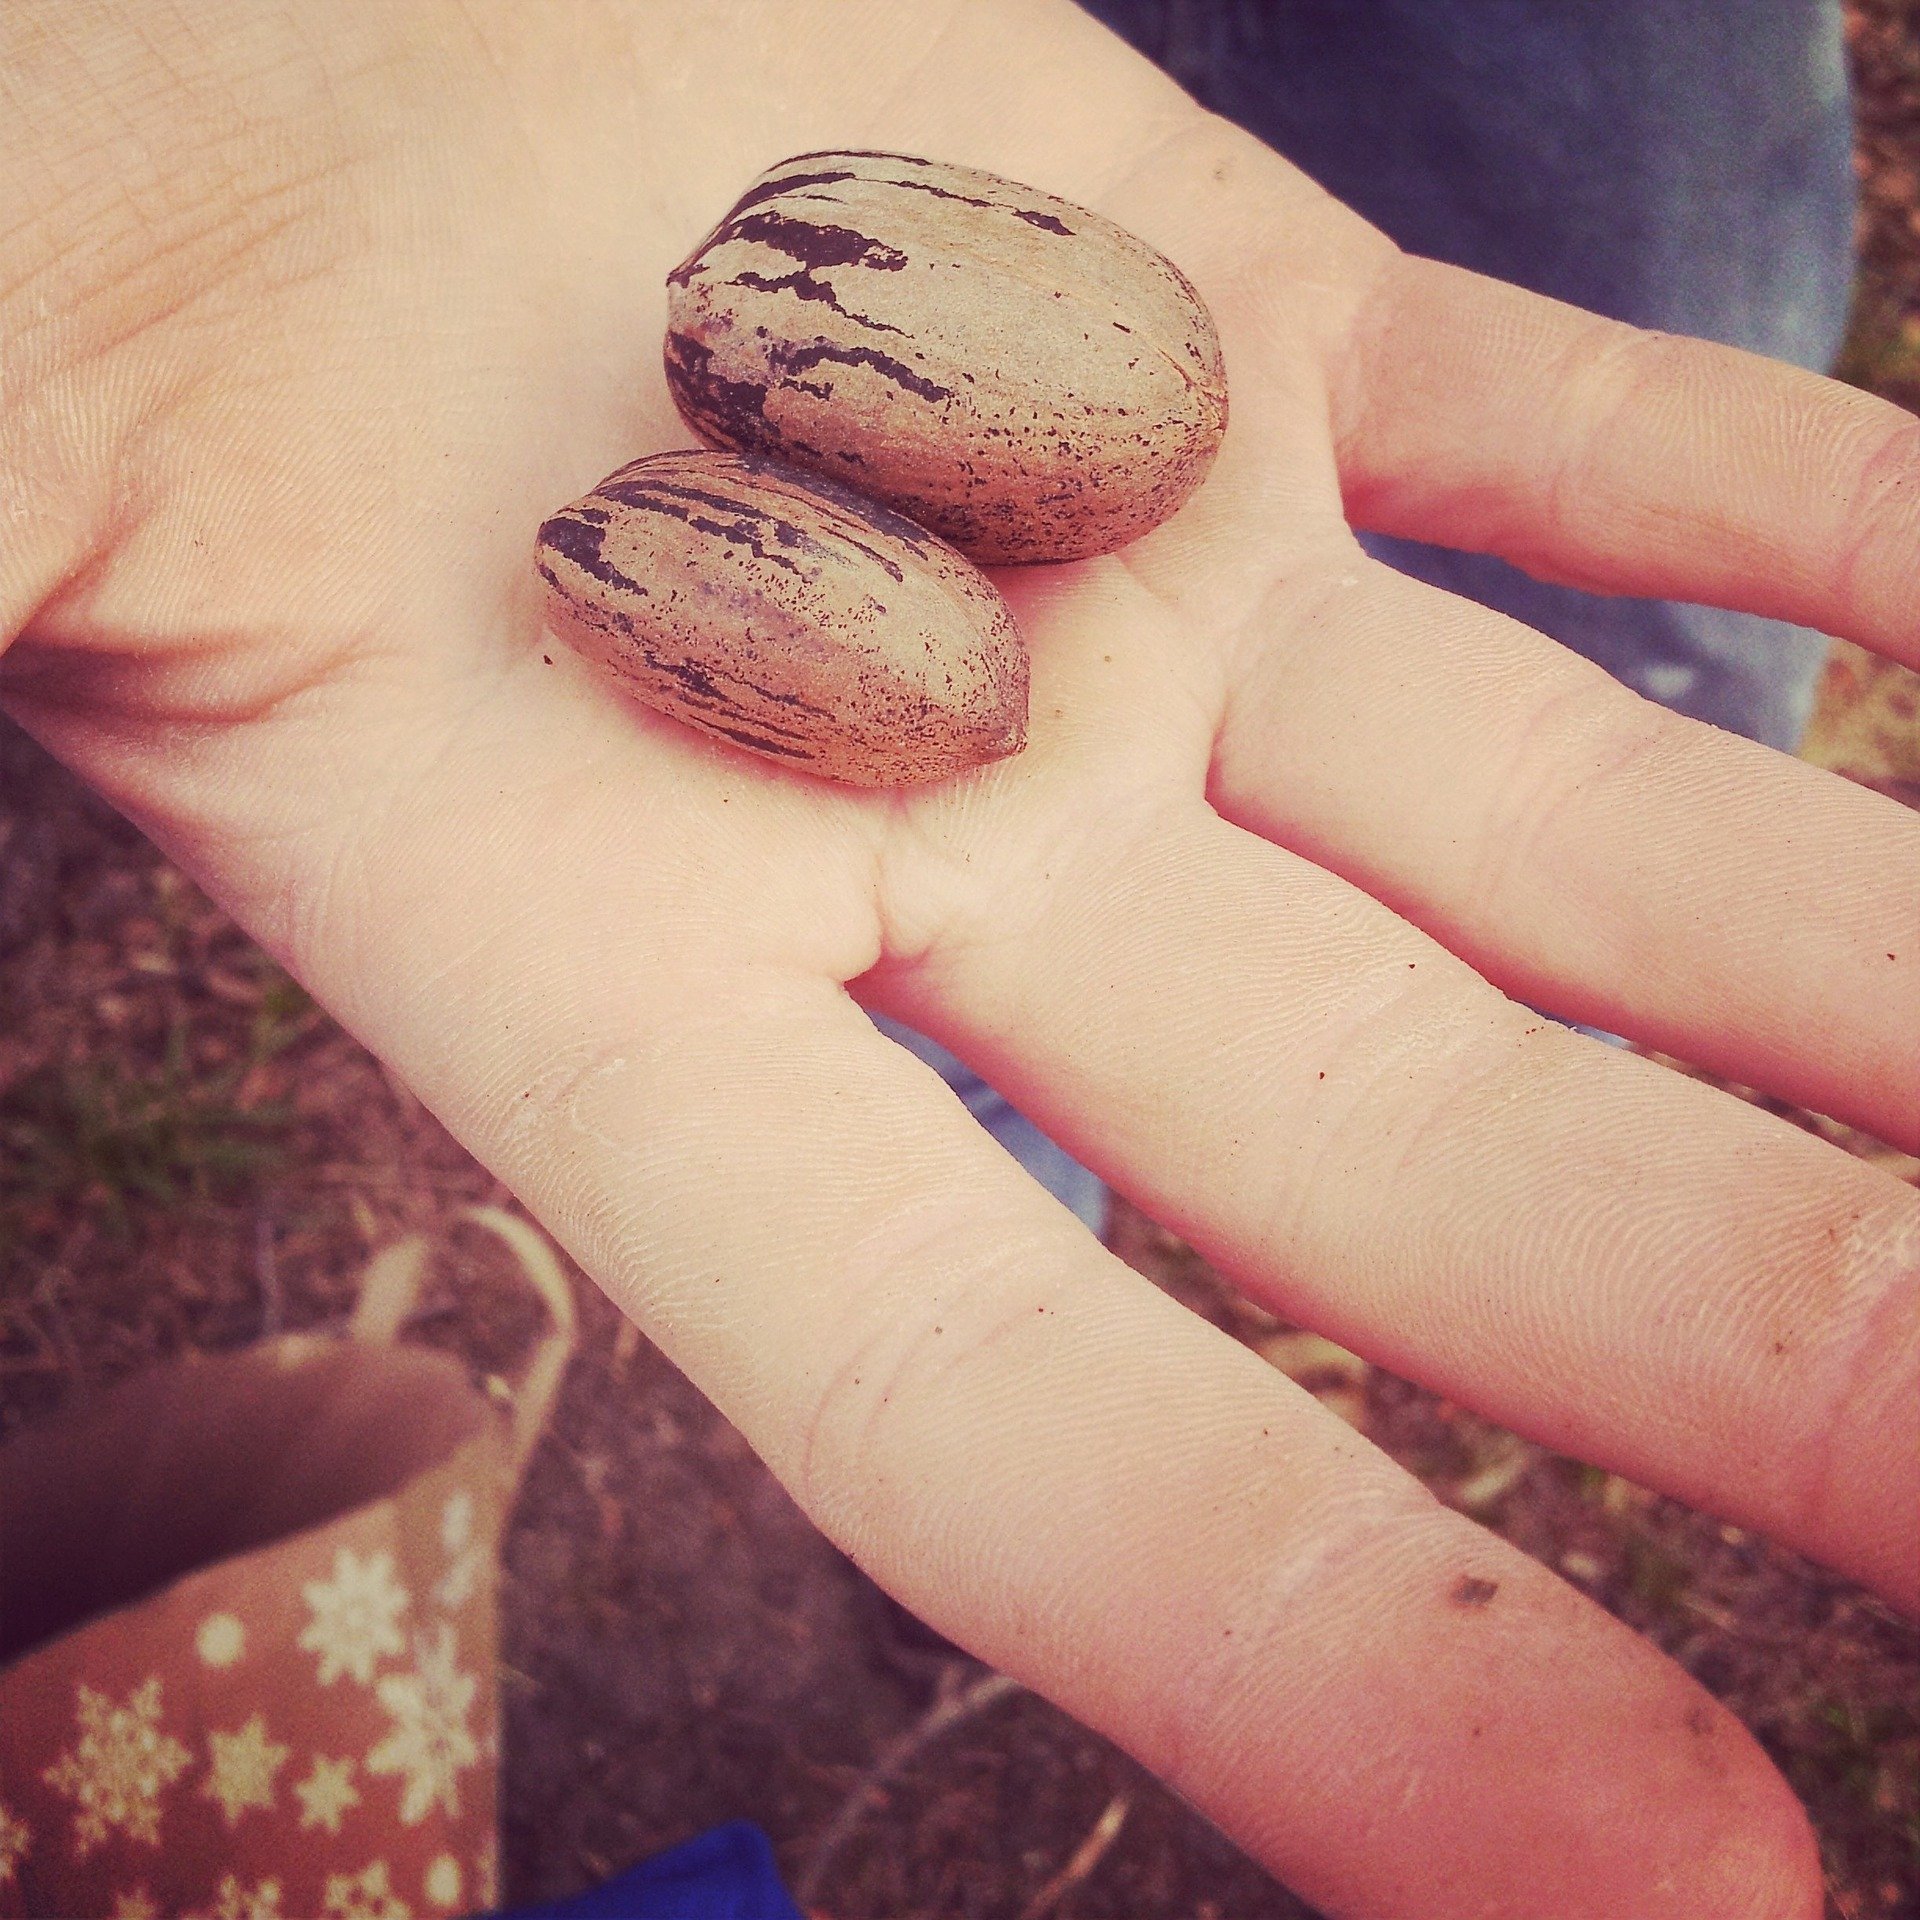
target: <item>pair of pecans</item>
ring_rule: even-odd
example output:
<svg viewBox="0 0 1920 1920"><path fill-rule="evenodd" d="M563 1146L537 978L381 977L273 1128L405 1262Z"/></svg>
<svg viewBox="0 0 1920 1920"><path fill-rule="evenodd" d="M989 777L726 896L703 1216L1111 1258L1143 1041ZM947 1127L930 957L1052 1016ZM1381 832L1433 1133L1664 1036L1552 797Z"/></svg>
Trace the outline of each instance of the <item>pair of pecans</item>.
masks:
<svg viewBox="0 0 1920 1920"><path fill-rule="evenodd" d="M817 775L866 787L929 781L1018 751L1025 739L1029 663L1008 606L977 564L1065 562L1113 550L1158 525L1198 487L1226 429L1225 376L1215 326L1192 287L1170 262L1108 219L982 171L889 154L830 151L794 157L763 173L670 279L666 377L683 419L714 451L674 451L635 460L542 526L537 547L549 626L644 702L706 732Z"/></svg>

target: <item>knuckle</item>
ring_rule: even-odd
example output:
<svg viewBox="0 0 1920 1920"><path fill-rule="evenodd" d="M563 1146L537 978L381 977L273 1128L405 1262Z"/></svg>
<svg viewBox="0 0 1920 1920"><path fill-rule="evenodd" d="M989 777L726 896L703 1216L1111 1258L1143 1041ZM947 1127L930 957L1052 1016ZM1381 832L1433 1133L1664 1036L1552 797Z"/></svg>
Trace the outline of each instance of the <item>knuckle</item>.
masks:
<svg viewBox="0 0 1920 1920"><path fill-rule="evenodd" d="M1875 587L1885 594L1897 621L1915 627L1914 603L1920 592L1920 515L1920 420L1897 408L1872 405L1867 447L1840 529L1840 586L1849 601L1857 596L1873 603ZM1895 576L1884 588L1872 576L1884 569Z"/></svg>
<svg viewBox="0 0 1920 1920"><path fill-rule="evenodd" d="M1808 1448L1798 1496L1794 1533L1812 1549L1913 1604L1920 1603L1920 1481L1914 1470L1911 1410L1920 1400L1920 1205L1903 1193L1894 1208L1851 1212L1831 1229L1841 1270L1853 1274L1857 1304L1836 1318L1843 1327L1809 1386L1824 1412L1817 1425L1818 1443Z"/></svg>
<svg viewBox="0 0 1920 1920"><path fill-rule="evenodd" d="M999 1397L988 1389L1023 1342L1052 1331L1042 1326L1050 1273L1059 1269L1061 1248L1050 1220L1028 1228L1005 1218L983 1233L977 1196L948 1192L899 1207L848 1251L836 1270L847 1317L830 1342L833 1355L808 1393L794 1454L793 1493L817 1524L857 1555L864 1543L884 1544L891 1557L938 1521L923 1505L927 1448L963 1446L972 1421L965 1410Z"/></svg>
<svg viewBox="0 0 1920 1920"><path fill-rule="evenodd" d="M1216 1562L1207 1581L1190 1583L1185 1600L1193 1611L1181 1636L1189 1657L1179 1685L1150 1703L1137 1753L1173 1789L1201 1806L1222 1799L1222 1762L1238 1768L1288 1747L1290 1728L1310 1718L1313 1702L1302 1695L1302 1647L1311 1646L1362 1594L1373 1607L1429 1574L1437 1589L1441 1568L1460 1557L1452 1519L1416 1481L1391 1472L1358 1472L1342 1478L1338 1500L1326 1497L1301 1505L1297 1488L1276 1481L1268 1494L1282 1510L1270 1526L1251 1529L1231 1568Z"/></svg>
<svg viewBox="0 0 1920 1920"><path fill-rule="evenodd" d="M1513 731L1503 765L1491 776L1475 841L1478 851L1468 877L1469 917L1492 924L1540 886L1540 876L1568 853L1612 794L1630 791L1658 766L1685 758L1684 724L1651 702L1635 700L1597 668L1569 658Z"/></svg>
<svg viewBox="0 0 1920 1920"><path fill-rule="evenodd" d="M1682 383L1696 350L1693 341L1594 316L1575 330L1565 352L1562 378L1556 385L1567 430L1546 437L1563 450L1546 477L1542 518L1557 546L1583 535L1595 514L1631 505L1631 489L1612 477L1633 470L1631 458L1624 464L1613 457L1616 440L1640 441L1646 421L1662 413L1661 393Z"/></svg>
<svg viewBox="0 0 1920 1920"><path fill-rule="evenodd" d="M1340 1087L1291 1156L1273 1171L1257 1218L1256 1239L1264 1263L1281 1272L1302 1271L1343 1257L1355 1195L1367 1194L1383 1232L1403 1206L1400 1196L1437 1177L1477 1096L1506 1078L1525 1080L1527 1041L1514 1033L1504 1000L1462 986L1455 968L1438 963L1415 972L1387 971L1377 990L1349 1006L1344 1028L1326 1047L1326 1085Z"/></svg>

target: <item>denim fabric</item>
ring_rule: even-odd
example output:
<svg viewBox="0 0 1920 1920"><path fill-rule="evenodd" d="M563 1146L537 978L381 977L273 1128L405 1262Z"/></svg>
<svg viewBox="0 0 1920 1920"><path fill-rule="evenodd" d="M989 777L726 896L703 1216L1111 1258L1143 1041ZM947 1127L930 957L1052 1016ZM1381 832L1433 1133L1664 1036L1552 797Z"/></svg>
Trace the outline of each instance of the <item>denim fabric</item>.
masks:
<svg viewBox="0 0 1920 1920"><path fill-rule="evenodd" d="M1250 129L1404 246L1636 324L1723 341L1820 370L1831 364L1845 326L1853 201L1849 109L1837 0L1172 0L1080 0L1210 107ZM1593 659L1636 690L1677 710L1790 751L1802 734L1826 645L1818 635L1756 616L1650 601L1599 597L1534 581L1494 558L1370 535L1368 547L1403 570L1513 615ZM1100 1184L944 1049L888 1026L934 1066L1018 1159L1090 1223L1105 1213Z"/></svg>

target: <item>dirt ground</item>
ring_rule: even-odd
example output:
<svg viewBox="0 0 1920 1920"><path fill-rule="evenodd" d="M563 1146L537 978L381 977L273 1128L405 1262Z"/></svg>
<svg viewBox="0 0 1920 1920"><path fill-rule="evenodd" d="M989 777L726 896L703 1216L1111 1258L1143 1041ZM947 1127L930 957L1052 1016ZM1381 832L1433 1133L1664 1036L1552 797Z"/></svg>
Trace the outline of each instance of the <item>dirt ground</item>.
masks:
<svg viewBox="0 0 1920 1920"><path fill-rule="evenodd" d="M583 1281L581 1348L516 1510L504 1580L505 1891L516 1902L573 1891L730 1816L757 1820L818 1916L1283 1920L1309 1911L1112 1747L1032 1695L1003 1687L888 1600L802 1517L725 1421ZM480 1375L510 1373L537 1320L500 1251L454 1218L468 1202L506 1197L413 1099L122 822L0 722L0 1434L165 1354L339 1320L370 1251L408 1228L428 1229L445 1251L413 1336L458 1351ZM1165 1231L1122 1204L1112 1240L1133 1266L1327 1397L1451 1502L1574 1580L1687 1667L1752 1726L1810 1806L1826 1852L1833 1914L1852 1920L1920 1918L1920 1636L1870 1597L1758 1539L1532 1446L1253 1309ZM1878 0L1851 18L1862 91L1862 282L1847 374L1916 406L1920 386L1920 7ZM1843 647L1829 667L1808 757L1920 806L1920 680ZM1920 1165L1808 1115L1794 1117L1913 1179Z"/></svg>

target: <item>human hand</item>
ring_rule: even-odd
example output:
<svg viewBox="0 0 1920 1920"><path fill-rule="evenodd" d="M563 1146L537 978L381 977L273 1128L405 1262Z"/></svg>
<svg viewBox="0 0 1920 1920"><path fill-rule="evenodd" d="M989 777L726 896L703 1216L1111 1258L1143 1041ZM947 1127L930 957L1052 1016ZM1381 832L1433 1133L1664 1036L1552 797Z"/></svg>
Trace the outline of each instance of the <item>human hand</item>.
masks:
<svg viewBox="0 0 1920 1920"><path fill-rule="evenodd" d="M1643 337L1454 271L1412 261L1063 4L416 5L151 5L80 19L56 0L13 0L0 27L0 526L0 689L7 709L140 822L407 1080L725 1409L824 1528L919 1614L1126 1746L1322 1907L1372 1916L1790 1916L1819 1910L1818 1869L1802 1815L1751 1739L1686 1676L1548 1572L1451 1512L1286 1381L1131 1274L1027 1180L856 1001L933 1033L1262 1302L1539 1439L1769 1532L1911 1603L1920 1579L1912 1444L1920 1206L1909 1190L1756 1110L1526 1014L1507 994L1635 1036L1912 1145L1920 1138L1920 834L1891 803L1648 707L1539 636L1370 563L1347 522L1498 551L1550 577L1777 613L1920 662L1920 426L1884 405L1740 354ZM540 633L531 536L542 517L635 453L685 441L658 370L665 272L765 163L821 147L884 147L984 165L1108 212L1174 257L1220 321L1235 409L1222 460L1187 510L1122 557L1003 578L1035 658L1030 746L1013 761L923 792L855 793L748 760L624 702Z"/></svg>

